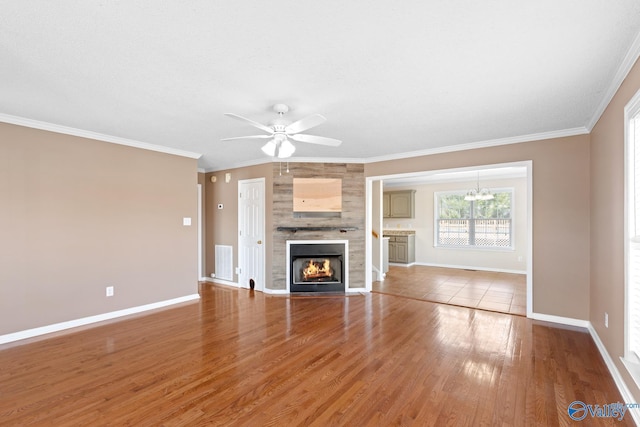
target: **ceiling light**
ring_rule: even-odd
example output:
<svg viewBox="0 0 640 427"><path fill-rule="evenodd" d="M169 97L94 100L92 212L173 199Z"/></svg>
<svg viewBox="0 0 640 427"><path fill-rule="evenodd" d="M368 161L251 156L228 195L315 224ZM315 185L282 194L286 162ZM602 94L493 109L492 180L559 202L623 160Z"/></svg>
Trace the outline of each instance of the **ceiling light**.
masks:
<svg viewBox="0 0 640 427"><path fill-rule="evenodd" d="M479 182L479 178L480 172L478 172L477 182L477 186L475 189L471 189L465 194L464 200L470 201L481 200L490 200L494 198L494 196L488 188L484 188L480 189Z"/></svg>
<svg viewBox="0 0 640 427"><path fill-rule="evenodd" d="M296 149L294 145L287 139L285 135L280 134L276 134L273 139L268 142L261 148L263 152L267 155L271 157L276 157L281 159L288 158L292 156Z"/></svg>
<svg viewBox="0 0 640 427"><path fill-rule="evenodd" d="M277 157L280 158L287 158L292 156L292 155L295 151L295 146L287 139L283 139L285 140L281 142L279 146L279 150L277 150Z"/></svg>
<svg viewBox="0 0 640 427"><path fill-rule="evenodd" d="M276 147L277 149L276 144L274 140L271 140L268 142L261 148L263 152L267 155L271 157L275 157Z"/></svg>

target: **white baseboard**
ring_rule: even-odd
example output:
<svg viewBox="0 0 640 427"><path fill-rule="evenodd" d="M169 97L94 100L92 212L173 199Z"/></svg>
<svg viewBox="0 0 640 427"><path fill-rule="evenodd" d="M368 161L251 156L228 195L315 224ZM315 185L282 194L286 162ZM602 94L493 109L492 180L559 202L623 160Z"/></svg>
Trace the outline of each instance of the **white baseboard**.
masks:
<svg viewBox="0 0 640 427"><path fill-rule="evenodd" d="M87 325L125 316L168 306L198 299L201 297L198 293L186 296L144 305L102 314L87 317L35 328L8 334L0 335L0 344L3 344L47 334Z"/></svg>
<svg viewBox="0 0 640 427"><path fill-rule="evenodd" d="M611 357L592 324L588 321L588 330L606 364L615 383L622 396L624 403L636 403L633 396L630 391ZM640 408L629 408L628 411L631 415L636 425L640 425ZM612 402L601 402L603 403L614 403ZM596 403L601 403L599 402L593 402Z"/></svg>
<svg viewBox="0 0 640 427"><path fill-rule="evenodd" d="M586 328L594 341L616 385L622 396L624 403L636 403L624 380L597 333L595 329L590 321L563 317L536 313L533 313L530 318L538 320L562 324L572 326ZM640 425L640 408L629 408L628 411L631 415L636 425ZM590 404L600 404L613 403L615 402L584 402Z"/></svg>
<svg viewBox="0 0 640 427"><path fill-rule="evenodd" d="M345 291L345 293L367 293L371 292L369 291L364 287L362 288L347 288Z"/></svg>
<svg viewBox="0 0 640 427"><path fill-rule="evenodd" d="M588 329L590 322L586 320L577 319L565 317L537 313L533 313L528 317L535 320L537 320L549 322L584 328Z"/></svg>
<svg viewBox="0 0 640 427"><path fill-rule="evenodd" d="M513 270L507 269L491 268L472 266L456 265L442 264L426 263L420 262L416 262L412 265L416 265L434 267L449 268L458 269L473 270L495 272L515 274L527 274L527 270ZM398 265L397 263L393 265Z"/></svg>
<svg viewBox="0 0 640 427"><path fill-rule="evenodd" d="M239 283L225 280L217 278L205 278L205 281L224 285L229 286L240 288L240 287Z"/></svg>
<svg viewBox="0 0 640 427"><path fill-rule="evenodd" d="M410 267L414 265L419 265L415 263L401 263L389 262L389 266L404 267Z"/></svg>
<svg viewBox="0 0 640 427"><path fill-rule="evenodd" d="M266 294L279 295L288 295L289 293L290 292L285 289L271 289L265 288L263 292Z"/></svg>

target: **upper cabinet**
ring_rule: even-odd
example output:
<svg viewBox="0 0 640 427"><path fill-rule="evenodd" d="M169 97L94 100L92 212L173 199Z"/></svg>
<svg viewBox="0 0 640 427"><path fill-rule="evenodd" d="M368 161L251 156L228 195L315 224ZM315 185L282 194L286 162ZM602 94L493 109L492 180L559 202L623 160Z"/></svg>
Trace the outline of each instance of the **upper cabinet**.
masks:
<svg viewBox="0 0 640 427"><path fill-rule="evenodd" d="M383 193L383 218L414 218L415 212L415 190L404 190L400 191L391 191Z"/></svg>

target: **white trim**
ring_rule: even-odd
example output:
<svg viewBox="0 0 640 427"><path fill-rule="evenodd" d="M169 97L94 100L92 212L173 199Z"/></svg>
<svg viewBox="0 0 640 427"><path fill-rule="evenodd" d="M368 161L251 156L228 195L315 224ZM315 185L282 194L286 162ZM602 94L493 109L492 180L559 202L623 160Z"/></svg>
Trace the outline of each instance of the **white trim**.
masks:
<svg viewBox="0 0 640 427"><path fill-rule="evenodd" d="M527 270L512 270L506 269L492 268L473 266L454 265L446 264L416 262L415 265L434 267L449 268L458 269L473 270L504 273L527 275Z"/></svg>
<svg viewBox="0 0 640 427"><path fill-rule="evenodd" d="M204 277L203 248L203 231L204 226L203 221L203 205L202 201L203 197L203 184L197 184L197 231L198 235L197 239L198 255L198 277Z"/></svg>
<svg viewBox="0 0 640 427"><path fill-rule="evenodd" d="M366 288L347 288L346 290L345 288L345 293L349 294L354 293L352 294L359 293L370 293L370 291Z"/></svg>
<svg viewBox="0 0 640 427"><path fill-rule="evenodd" d="M593 115L587 124L586 129L591 132L612 100L634 65L640 56L640 31L636 36L609 86L597 107Z"/></svg>
<svg viewBox="0 0 640 427"><path fill-rule="evenodd" d="M378 162L430 155L460 151L521 143L559 138L580 135L589 134L588 130L584 127L526 135L504 138L461 144L416 151L368 158L364 160L364 163L371 163Z"/></svg>
<svg viewBox="0 0 640 427"><path fill-rule="evenodd" d="M277 289L273 289L265 288L264 293L274 295L289 295L289 293L287 290Z"/></svg>
<svg viewBox="0 0 640 427"><path fill-rule="evenodd" d="M636 403L634 398L611 357L596 331L591 322L588 322L588 330L600 353L625 403ZM636 408L630 408L628 409L636 425L640 425L640 409ZM621 361L625 362L621 357Z"/></svg>
<svg viewBox="0 0 640 427"><path fill-rule="evenodd" d="M373 240L372 236L373 226L373 180L365 178L365 259L365 286L367 291L371 291L373 282ZM382 217L382 200L380 200L380 204L377 208L380 212L379 216ZM381 252L380 256L381 259L380 264L382 269L383 260L382 262L383 254ZM382 183L380 183L380 192L382 196ZM381 238L379 242L383 242ZM380 251L382 252L382 247Z"/></svg>
<svg viewBox="0 0 640 427"><path fill-rule="evenodd" d="M451 145L409 152L399 153L366 158L297 158L293 157L289 159L289 163L298 163L302 162L313 163L362 163L366 164L386 161L453 152L498 146L561 138L588 134L590 130L585 127L578 127L562 130L554 131L504 138L474 142L463 144ZM274 159L268 158L232 164L217 168L205 170L207 173L268 163L277 163L282 162L278 159Z"/></svg>
<svg viewBox="0 0 640 427"><path fill-rule="evenodd" d="M527 261L526 294L526 309L527 317L531 316L533 312L533 160L525 161L527 172L527 202L526 206L527 212L527 242L526 257Z"/></svg>
<svg viewBox="0 0 640 427"><path fill-rule="evenodd" d="M411 262L413 263L403 263L389 262L389 266L405 267L406 268L407 268L415 265L419 263Z"/></svg>
<svg viewBox="0 0 640 427"><path fill-rule="evenodd" d="M192 294L186 296L130 308L68 321L7 334L0 336L0 344L3 344L69 329L109 320L160 308L189 301L200 299L200 294Z"/></svg>
<svg viewBox="0 0 640 427"><path fill-rule="evenodd" d="M634 284L635 279L631 273L633 268L631 257L631 243L637 232L638 225L635 218L635 207L637 190L634 183L637 172L635 161L638 156L637 149L637 142L632 134L636 132L635 125L630 122L640 113L640 91L637 91L624 107L624 343L622 363L637 386L640 382L640 369L632 360L638 359L632 348L633 325L634 323L633 314L635 307L631 290Z"/></svg>
<svg viewBox="0 0 640 427"><path fill-rule="evenodd" d="M589 321L585 320L571 318L559 316L537 313L532 313L529 317L535 320L537 320L555 323L579 327L587 329L589 325Z"/></svg>
<svg viewBox="0 0 640 427"><path fill-rule="evenodd" d="M173 148L160 145L147 143L114 136L99 133L51 123L0 113L0 122L63 134L105 142L169 154L196 159L200 158L203 154Z"/></svg>
<svg viewBox="0 0 640 427"><path fill-rule="evenodd" d="M217 278L207 278L209 277L205 278L205 281L218 284L235 287L240 288L240 287L239 283L225 280Z"/></svg>
<svg viewBox="0 0 640 427"><path fill-rule="evenodd" d="M215 167L212 169L206 169L206 173L211 173L231 169L241 168L265 164L272 163L348 163L357 164L366 162L364 158L319 158L315 157L313 158L299 157L301 158L292 157L285 159L280 159L268 157L250 160L240 162L227 164L222 167Z"/></svg>

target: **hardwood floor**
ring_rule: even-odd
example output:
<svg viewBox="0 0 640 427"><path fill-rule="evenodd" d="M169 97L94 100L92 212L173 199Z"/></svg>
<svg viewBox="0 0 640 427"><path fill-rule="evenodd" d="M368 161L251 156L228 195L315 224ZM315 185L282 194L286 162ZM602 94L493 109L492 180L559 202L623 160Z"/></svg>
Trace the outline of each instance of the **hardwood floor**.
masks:
<svg viewBox="0 0 640 427"><path fill-rule="evenodd" d="M391 265L384 281L374 282L372 288L374 292L403 296L418 299L455 305L526 316L526 275L518 274L423 266L400 267Z"/></svg>
<svg viewBox="0 0 640 427"><path fill-rule="evenodd" d="M572 424L566 406L577 399L588 404L609 404L622 400L588 332L561 328L522 317L375 293L364 295L325 297L285 297L207 284L201 287L201 301L26 344L0 346L0 425L79 425L178 426L223 425L262 426L378 426L401 425L436 426L548 426ZM634 425L629 413L621 420L588 417L584 425Z"/></svg>

